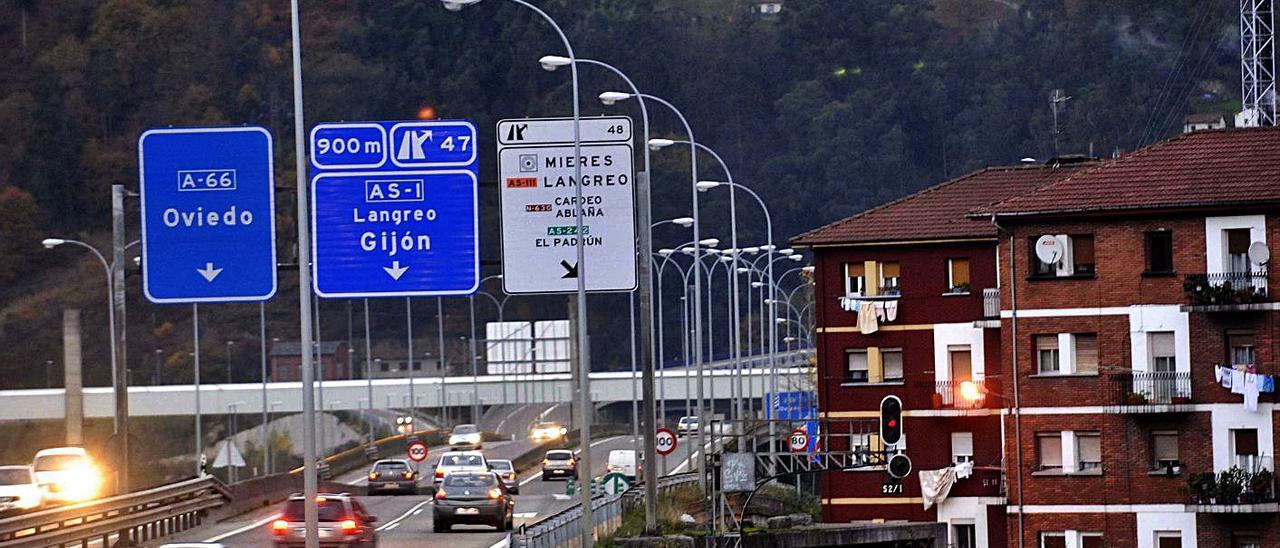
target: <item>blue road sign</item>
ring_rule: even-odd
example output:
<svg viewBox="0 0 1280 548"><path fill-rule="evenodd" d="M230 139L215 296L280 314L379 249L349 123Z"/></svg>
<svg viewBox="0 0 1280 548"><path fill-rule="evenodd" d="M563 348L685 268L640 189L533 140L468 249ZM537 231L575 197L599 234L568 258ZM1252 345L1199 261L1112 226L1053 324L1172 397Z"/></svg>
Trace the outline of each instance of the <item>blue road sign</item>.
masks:
<svg viewBox="0 0 1280 548"><path fill-rule="evenodd" d="M139 139L139 169L141 197L143 290L148 300L158 303L180 303L258 301L270 299L277 291L273 157L273 141L269 131L262 127L158 128L144 132Z"/></svg>
<svg viewBox="0 0 1280 548"><path fill-rule="evenodd" d="M320 297L341 298L463 295L474 293L479 283L478 157L476 151L476 126L465 120L438 121L337 123L316 125L311 132L312 179L311 184L314 271L313 288Z"/></svg>

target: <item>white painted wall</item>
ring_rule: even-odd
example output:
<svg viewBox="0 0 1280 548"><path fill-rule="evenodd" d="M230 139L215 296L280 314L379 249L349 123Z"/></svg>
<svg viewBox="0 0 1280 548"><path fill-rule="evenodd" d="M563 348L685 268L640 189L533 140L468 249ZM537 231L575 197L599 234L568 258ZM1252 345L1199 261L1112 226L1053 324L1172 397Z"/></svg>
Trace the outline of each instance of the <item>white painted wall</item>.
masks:
<svg viewBox="0 0 1280 548"><path fill-rule="evenodd" d="M934 361L935 381L941 382L950 380L949 346L958 345L968 345L970 349L973 378L979 380L985 378L985 354L983 346L983 329L979 327L974 327L973 322L963 322L965 323L933 324L933 336L935 357Z"/></svg>
<svg viewBox="0 0 1280 548"><path fill-rule="evenodd" d="M1191 363L1188 313L1180 311L1178 305L1136 305L1129 308L1132 369L1136 372L1150 372L1151 359L1148 349L1148 332L1174 332L1175 348L1178 372L1189 372Z"/></svg>
<svg viewBox="0 0 1280 548"><path fill-rule="evenodd" d="M973 524L975 528L976 548L985 548L989 547L988 538L988 526L986 501L979 497L954 497L943 500L937 507L937 522L948 523L948 535L951 531L951 524ZM977 481L973 477L961 481Z"/></svg>
<svg viewBox="0 0 1280 548"><path fill-rule="evenodd" d="M1206 273L1221 273L1227 271L1226 250L1226 238L1223 230L1250 228L1250 242L1266 242L1265 215L1244 215L1240 216L1206 217L1205 222L1206 246Z"/></svg>
<svg viewBox="0 0 1280 548"><path fill-rule="evenodd" d="M1137 548L1158 548L1155 542L1155 531L1181 531L1181 548L1197 548L1196 525L1196 514L1191 512L1140 512L1136 514L1137 520Z"/></svg>
<svg viewBox="0 0 1280 548"><path fill-rule="evenodd" d="M1214 404L1211 409L1212 443L1214 471L1219 472L1230 469L1230 429L1257 428L1259 449L1267 457L1275 457L1267 451L1274 446L1272 424L1272 414L1274 405L1269 403L1259 403L1257 412L1247 411L1240 402L1231 404Z"/></svg>

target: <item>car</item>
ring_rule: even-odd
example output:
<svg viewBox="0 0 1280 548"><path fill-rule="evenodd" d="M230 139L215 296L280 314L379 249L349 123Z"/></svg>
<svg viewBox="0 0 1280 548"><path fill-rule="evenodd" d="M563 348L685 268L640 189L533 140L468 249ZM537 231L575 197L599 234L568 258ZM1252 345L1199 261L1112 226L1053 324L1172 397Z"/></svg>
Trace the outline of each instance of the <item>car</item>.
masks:
<svg viewBox="0 0 1280 548"><path fill-rule="evenodd" d="M483 472L452 472L446 475L434 496L433 513L433 531L437 533L447 532L456 524L470 524L491 525L503 532L513 529L515 501L500 479L497 473L490 471Z"/></svg>
<svg viewBox="0 0 1280 548"><path fill-rule="evenodd" d="M368 475L368 492L371 496L376 493L389 491L413 495L418 494L418 474L408 461L397 459L384 459L375 462Z"/></svg>
<svg viewBox="0 0 1280 548"><path fill-rule="evenodd" d="M0 515L36 509L43 505L43 495L31 467L27 465L10 465L8 466L0 466Z"/></svg>
<svg viewBox="0 0 1280 548"><path fill-rule="evenodd" d="M478 450L482 449L482 434L476 426L472 424L463 424L455 427L448 439L448 443L451 449L458 450Z"/></svg>
<svg viewBox="0 0 1280 548"><path fill-rule="evenodd" d="M634 482L637 476L638 467L636 450L613 450L609 452L606 463L606 473L619 473L625 476L630 480Z"/></svg>
<svg viewBox="0 0 1280 548"><path fill-rule="evenodd" d="M45 501L58 503L86 501L97 497L100 493L102 474L97 470L85 449L78 447L60 447L45 449L37 452L32 463L36 480L42 490Z"/></svg>
<svg viewBox="0 0 1280 548"><path fill-rule="evenodd" d="M320 543L326 546L346 546L369 548L377 546L376 517L369 514L356 498L348 494L325 494L316 496ZM277 548L305 546L305 498L299 494L294 494L287 501L283 514L271 522L272 537Z"/></svg>
<svg viewBox="0 0 1280 548"><path fill-rule="evenodd" d="M447 452L443 454L435 467L433 484L437 486L441 483L447 474L451 472L489 472L488 463L483 454L478 451L463 451L461 452Z"/></svg>
<svg viewBox="0 0 1280 548"><path fill-rule="evenodd" d="M489 461L490 469L496 473L503 482L511 494L519 495L519 483L517 471L515 469L512 461L504 459L495 459Z"/></svg>
<svg viewBox="0 0 1280 548"><path fill-rule="evenodd" d="M554 422L541 422L535 424L530 430L530 440L536 443L542 443L552 441L561 440L567 433L567 429Z"/></svg>
<svg viewBox="0 0 1280 548"><path fill-rule="evenodd" d="M692 436L697 434L699 430L699 426L700 422L698 417L694 416L685 416L680 418L677 427L677 433L681 436Z"/></svg>
<svg viewBox="0 0 1280 548"><path fill-rule="evenodd" d="M545 453L542 465L542 480L545 481L555 477L577 479L578 475L577 468L577 460L575 455L572 451L566 450L550 450Z"/></svg>

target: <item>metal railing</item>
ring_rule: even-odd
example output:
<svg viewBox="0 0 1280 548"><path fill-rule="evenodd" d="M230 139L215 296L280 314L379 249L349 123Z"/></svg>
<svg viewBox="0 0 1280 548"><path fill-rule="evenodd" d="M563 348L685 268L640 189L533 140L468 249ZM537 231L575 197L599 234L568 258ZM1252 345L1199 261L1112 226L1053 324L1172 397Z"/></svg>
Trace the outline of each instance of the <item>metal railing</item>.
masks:
<svg viewBox="0 0 1280 548"><path fill-rule="evenodd" d="M1192 403L1192 385L1190 372L1134 372L1111 375L1114 391L1116 404L1129 406L1183 404Z"/></svg>
<svg viewBox="0 0 1280 548"><path fill-rule="evenodd" d="M509 545L514 548L550 548L564 546L577 546L586 530L582 523L581 505L575 505L569 509L546 518L511 535ZM643 505L643 491L638 483L620 495L599 495L592 499L592 516L594 523L591 532L598 539L613 534L621 526L623 513L635 510ZM661 477L658 481L658 495L667 494L673 489L698 483L698 473L686 473Z"/></svg>
<svg viewBox="0 0 1280 548"><path fill-rule="evenodd" d="M986 384L983 379L973 380L922 381L918 384L922 388L932 388L933 392L932 399L932 408L937 409L976 409L984 407L986 400ZM975 386L977 399L969 400L961 391L962 383L971 383Z"/></svg>
<svg viewBox="0 0 1280 548"><path fill-rule="evenodd" d="M202 477L184 481L138 492L44 510L0 520L0 548L22 546L60 546L68 544L85 544L99 540L105 546L130 545L165 537L198 526L207 511L225 505L231 497L225 487L213 477Z"/></svg>
<svg viewBox="0 0 1280 548"><path fill-rule="evenodd" d="M1268 273L1266 269L1247 272L1226 272L1185 275L1184 288L1189 305L1226 305L1260 303L1270 301L1267 285Z"/></svg>
<svg viewBox="0 0 1280 548"><path fill-rule="evenodd" d="M984 288L982 293L983 301L983 314L984 318L999 318L1000 312L1000 292L999 288Z"/></svg>
<svg viewBox="0 0 1280 548"><path fill-rule="evenodd" d="M1233 513L1234 509L1214 508L1239 504L1256 504L1276 502L1274 463L1272 457L1253 455L1233 455L1229 462L1231 468L1218 472L1191 473L1188 479L1188 489L1192 504L1200 505L1199 512L1218 513Z"/></svg>

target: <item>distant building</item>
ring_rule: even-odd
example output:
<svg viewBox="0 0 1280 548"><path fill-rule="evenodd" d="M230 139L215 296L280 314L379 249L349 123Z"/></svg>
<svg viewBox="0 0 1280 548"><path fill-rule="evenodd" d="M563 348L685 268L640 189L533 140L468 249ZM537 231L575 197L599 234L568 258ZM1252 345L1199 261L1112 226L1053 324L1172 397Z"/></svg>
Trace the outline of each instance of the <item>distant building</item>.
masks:
<svg viewBox="0 0 1280 548"><path fill-rule="evenodd" d="M278 382L301 381L301 362L300 343L293 341L274 342L269 354L270 361L271 381ZM324 379L348 379L357 377L349 370L349 350L347 344L342 341L322 341L320 345L320 358Z"/></svg>
<svg viewBox="0 0 1280 548"><path fill-rule="evenodd" d="M1224 113L1215 112L1213 113L1199 113L1188 115L1184 120L1183 133L1190 133L1196 131L1223 129L1228 128L1227 117Z"/></svg>

